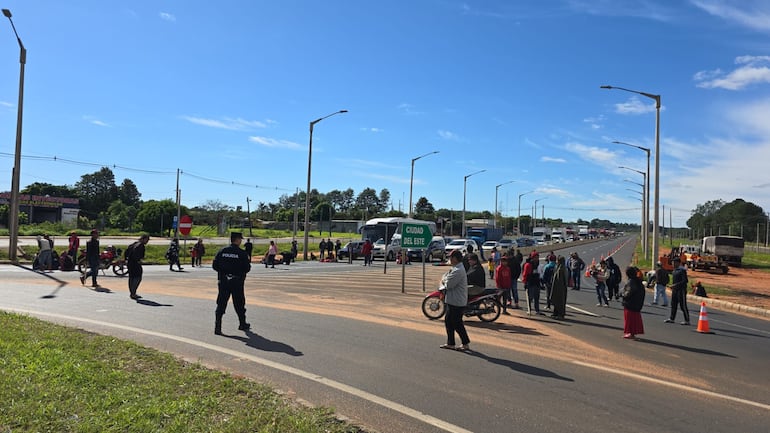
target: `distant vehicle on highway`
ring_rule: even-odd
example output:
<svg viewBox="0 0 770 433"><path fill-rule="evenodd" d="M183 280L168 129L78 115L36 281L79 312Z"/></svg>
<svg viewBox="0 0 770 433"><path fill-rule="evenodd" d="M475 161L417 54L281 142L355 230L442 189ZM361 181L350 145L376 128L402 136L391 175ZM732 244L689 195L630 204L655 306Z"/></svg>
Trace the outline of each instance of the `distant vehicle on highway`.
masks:
<svg viewBox="0 0 770 433"><path fill-rule="evenodd" d="M487 241L482 244L482 246L483 254L485 258L489 258L492 252L492 249L495 248L499 251L500 250L500 246L499 242L495 241Z"/></svg>
<svg viewBox="0 0 770 433"><path fill-rule="evenodd" d="M447 257L451 255L454 250L460 250L463 255L467 254L469 245L475 251L477 250L477 246L476 242L470 239L455 239L445 246L445 252Z"/></svg>
<svg viewBox="0 0 770 433"><path fill-rule="evenodd" d="M525 237L521 237L516 239L517 248L518 247L526 247L533 246L535 245L535 241L533 239Z"/></svg>
<svg viewBox="0 0 770 433"><path fill-rule="evenodd" d="M499 246L497 250L506 251L514 246L514 241L511 239L505 238L498 241Z"/></svg>

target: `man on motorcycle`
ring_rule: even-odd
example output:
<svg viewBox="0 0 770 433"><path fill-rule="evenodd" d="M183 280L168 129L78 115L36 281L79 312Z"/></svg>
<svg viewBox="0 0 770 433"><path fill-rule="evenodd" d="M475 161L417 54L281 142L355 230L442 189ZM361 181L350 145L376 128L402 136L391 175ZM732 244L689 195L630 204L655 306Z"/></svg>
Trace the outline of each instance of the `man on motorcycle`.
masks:
<svg viewBox="0 0 770 433"><path fill-rule="evenodd" d="M469 253L467 256L469 267L467 271L467 284L473 287L471 295L472 296L482 293L486 285L486 275L479 261L478 255L474 253Z"/></svg>
<svg viewBox="0 0 770 433"><path fill-rule="evenodd" d="M442 286L446 288L446 293L445 302L448 308L445 318L445 325L447 336L447 343L440 346L441 348L465 351L469 349L469 339L463 323L463 315L467 302L468 295L467 284L467 277L462 261L462 253L458 250L454 250L450 256L450 262L451 268L442 278ZM462 345L456 347L455 340L455 331L460 336Z"/></svg>

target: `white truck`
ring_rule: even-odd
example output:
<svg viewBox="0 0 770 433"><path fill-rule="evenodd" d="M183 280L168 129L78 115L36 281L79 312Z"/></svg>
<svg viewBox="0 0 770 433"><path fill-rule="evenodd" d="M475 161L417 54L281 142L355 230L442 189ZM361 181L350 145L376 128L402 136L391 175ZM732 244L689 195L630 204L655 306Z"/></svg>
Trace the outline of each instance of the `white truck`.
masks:
<svg viewBox="0 0 770 433"><path fill-rule="evenodd" d="M535 227L533 230L533 238L537 244L543 244L550 239L551 233L551 229L546 227Z"/></svg>
<svg viewBox="0 0 770 433"><path fill-rule="evenodd" d="M578 225L578 235L582 241L589 238L589 229L588 225Z"/></svg>
<svg viewBox="0 0 770 433"><path fill-rule="evenodd" d="M552 243L560 243L565 242L565 234L564 229L560 228L556 228L552 229L551 234L551 239Z"/></svg>

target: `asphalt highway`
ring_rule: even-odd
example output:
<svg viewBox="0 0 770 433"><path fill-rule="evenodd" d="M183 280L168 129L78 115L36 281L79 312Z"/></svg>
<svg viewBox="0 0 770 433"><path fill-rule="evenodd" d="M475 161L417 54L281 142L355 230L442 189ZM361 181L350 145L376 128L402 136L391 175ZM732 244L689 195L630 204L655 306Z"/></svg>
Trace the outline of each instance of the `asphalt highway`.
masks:
<svg viewBox="0 0 770 433"><path fill-rule="evenodd" d="M222 369L272 384L292 396L312 404L329 406L358 423L380 432L501 431L572 432L621 431L697 432L712 431L766 432L770 416L770 372L770 322L709 307L711 334L695 333L699 306L690 304L692 327L663 323L669 310L647 306L642 310L646 332L639 341L622 340L622 306L613 300L610 307L597 307L592 283L584 279L582 291L569 291L567 320L559 321L518 310L488 325L473 318L466 319L472 351L465 353L438 349L445 339L443 321L428 321L420 311L423 268L418 264L402 267L380 261L367 268L359 261L352 263L297 263L270 269L255 265L247 281L247 309L253 332L240 332L232 309L225 317L224 336L212 335L216 278L209 266L170 273L165 266L146 267L139 303L128 299L126 279L109 275L100 277L101 288L82 287L75 272L37 273L9 265L0 266L0 309L25 313L51 321L132 340L214 368ZM570 245L564 252L576 251L588 262L610 253L621 266L630 262L633 243L625 239ZM430 291L447 267L425 266L426 286ZM401 293L402 269L406 292Z"/></svg>

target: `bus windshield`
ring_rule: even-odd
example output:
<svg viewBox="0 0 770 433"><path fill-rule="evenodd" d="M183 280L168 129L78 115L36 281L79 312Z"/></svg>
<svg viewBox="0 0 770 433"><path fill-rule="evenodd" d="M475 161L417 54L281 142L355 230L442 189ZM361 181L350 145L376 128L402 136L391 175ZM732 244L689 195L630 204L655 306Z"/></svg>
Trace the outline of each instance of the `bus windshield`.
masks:
<svg viewBox="0 0 770 433"><path fill-rule="evenodd" d="M388 217L386 218L375 218L367 221L365 225L360 228L362 239L368 239L374 242L382 238L388 245L392 239L394 234L400 234L400 224L404 223L423 224L428 225L432 235L436 233L436 226L435 222L419 220L402 217Z"/></svg>

